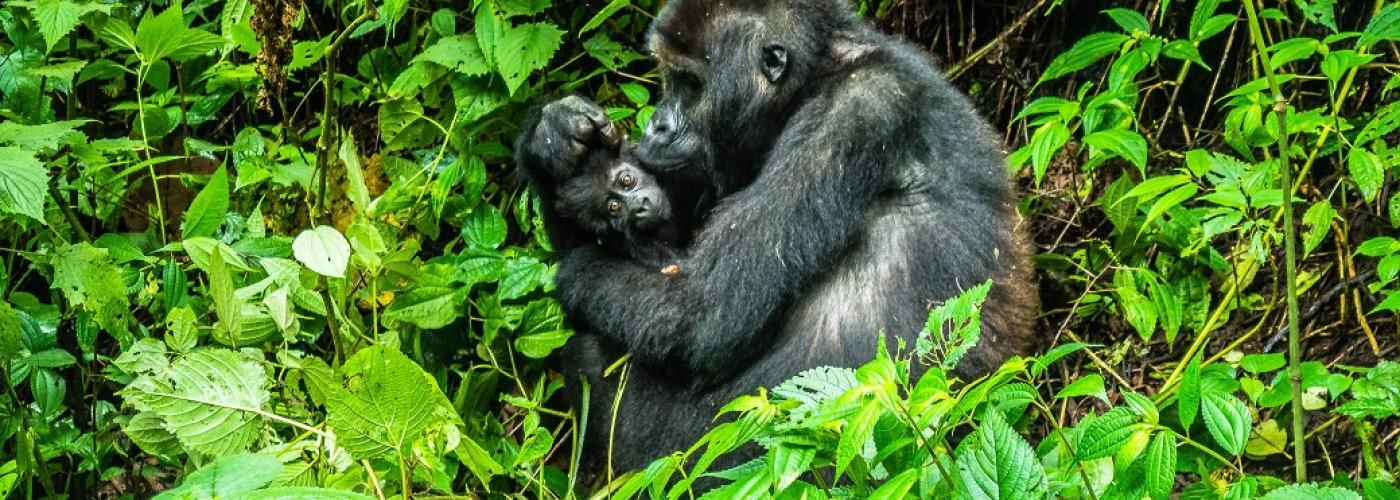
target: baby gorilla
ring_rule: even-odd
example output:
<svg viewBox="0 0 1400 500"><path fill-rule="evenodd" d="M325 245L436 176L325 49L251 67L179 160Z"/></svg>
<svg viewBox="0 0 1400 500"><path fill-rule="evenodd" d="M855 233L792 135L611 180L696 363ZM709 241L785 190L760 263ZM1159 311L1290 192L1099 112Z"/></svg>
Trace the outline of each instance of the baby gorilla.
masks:
<svg viewBox="0 0 1400 500"><path fill-rule="evenodd" d="M686 245L701 196L686 196L676 185L640 167L631 150L625 147L619 152L600 150L591 152L583 163L580 175L565 182L559 189L557 207L560 214L596 236L600 245L621 255L625 255L646 265L659 267L664 275L674 276L679 274L676 250Z"/></svg>

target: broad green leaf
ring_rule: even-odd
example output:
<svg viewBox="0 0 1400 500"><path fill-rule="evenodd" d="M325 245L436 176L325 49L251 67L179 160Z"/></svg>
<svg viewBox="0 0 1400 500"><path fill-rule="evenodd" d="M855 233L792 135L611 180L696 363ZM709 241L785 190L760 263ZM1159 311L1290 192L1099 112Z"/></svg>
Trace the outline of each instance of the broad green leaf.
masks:
<svg viewBox="0 0 1400 500"><path fill-rule="evenodd" d="M337 278L344 278L350 255L350 248L349 243L341 233L333 227L324 225L304 231L293 241L293 249L295 258L309 269L325 276Z"/></svg>
<svg viewBox="0 0 1400 500"><path fill-rule="evenodd" d="M889 500L904 499L908 497L909 491L919 479L919 469L910 468L891 478L870 494L869 500Z"/></svg>
<svg viewBox="0 0 1400 500"><path fill-rule="evenodd" d="M13 309L9 303L0 300L0 366L8 365L18 352L21 347L22 324L17 311Z"/></svg>
<svg viewBox="0 0 1400 500"><path fill-rule="evenodd" d="M485 283L498 280L505 270L506 262L499 252L494 250L475 248L467 248L459 257L453 275L453 280L462 283L468 287L478 283Z"/></svg>
<svg viewBox="0 0 1400 500"><path fill-rule="evenodd" d="M1136 132L1124 129L1110 129L1097 132L1084 136L1083 141L1092 146L1109 152L1128 161L1138 168L1139 172L1145 175L1145 169L1147 158L1147 144L1145 139Z"/></svg>
<svg viewBox="0 0 1400 500"><path fill-rule="evenodd" d="M344 377L343 386L334 389L327 405L327 421L346 450L356 459L371 459L391 453L410 453L414 441L422 437L431 426L447 422L443 415L452 414L451 406L438 387L436 381L411 360L393 348L377 345L365 349L351 357L341 369Z"/></svg>
<svg viewBox="0 0 1400 500"><path fill-rule="evenodd" d="M1076 459L1082 461L1092 460L1116 454L1128 441L1137 430L1133 424L1137 423L1139 417L1126 407L1115 407L1086 424L1080 437L1076 451Z"/></svg>
<svg viewBox="0 0 1400 500"><path fill-rule="evenodd" d="M247 451L261 433L265 412L263 408L269 399L267 375L257 363L234 351L223 349L204 349L192 353L176 361L165 376L143 375L119 392L127 402L139 410L153 412L165 422L164 427L173 432L186 448L213 457Z"/></svg>
<svg viewBox="0 0 1400 500"><path fill-rule="evenodd" d="M856 415L847 420L842 428L836 452L836 476L840 477L847 469L851 462L863 449L867 441L873 436L874 430L880 416L883 412L883 408L877 400L871 399L864 404Z"/></svg>
<svg viewBox="0 0 1400 500"><path fill-rule="evenodd" d="M242 493L236 497L240 500L281 500L296 499L319 500L373 500L375 497L356 492L338 489L324 488L305 486L281 486Z"/></svg>
<svg viewBox="0 0 1400 500"><path fill-rule="evenodd" d="M781 491L789 486L808 470L814 459L817 451L815 447L793 445L786 443L781 443L771 448L768 454L768 461L772 468L772 476L775 480L774 491Z"/></svg>
<svg viewBox="0 0 1400 500"><path fill-rule="evenodd" d="M1054 347L1038 358L1030 371L1033 376L1037 376L1042 373L1052 365L1064 357L1084 349L1090 348L1096 346L1084 343L1076 342L1074 343L1064 344Z"/></svg>
<svg viewBox="0 0 1400 500"><path fill-rule="evenodd" d="M1353 148L1348 155L1348 169L1352 178L1356 183L1365 201L1370 202L1375 199L1385 178L1385 166L1376 154L1361 148Z"/></svg>
<svg viewBox="0 0 1400 500"><path fill-rule="evenodd" d="M180 486L167 491L155 497L157 500L193 498L234 498L262 487L276 479L284 467L277 458L270 455L244 453L220 457L185 477Z"/></svg>
<svg viewBox="0 0 1400 500"><path fill-rule="evenodd" d="M523 257L509 261L506 266L505 277L500 280L497 293L503 299L513 299L521 297L531 292L546 281L549 270L548 266L531 257Z"/></svg>
<svg viewBox="0 0 1400 500"><path fill-rule="evenodd" d="M1304 245L1303 252L1305 256L1317 248L1325 239L1331 229L1331 221L1337 217L1337 213L1328 200L1320 200L1309 208L1303 216L1303 222L1307 229L1304 235Z"/></svg>
<svg viewBox="0 0 1400 500"><path fill-rule="evenodd" d="M609 38L605 32L599 32L584 42L584 50L591 56L610 70L615 71L634 62L645 59L644 55Z"/></svg>
<svg viewBox="0 0 1400 500"><path fill-rule="evenodd" d="M514 345L521 354L534 359L544 359L555 350L564 345L573 334L570 330L555 330L523 336L516 338Z"/></svg>
<svg viewBox="0 0 1400 500"><path fill-rule="evenodd" d="M1036 457L1036 453L1025 440L1006 423L998 411L986 412L979 428L958 447L956 461L959 475L968 493L974 498L1018 500L1037 497L1042 494L1047 484L1046 474Z"/></svg>
<svg viewBox="0 0 1400 500"><path fill-rule="evenodd" d="M182 61L203 55L222 46L226 42L223 38L201 30L188 28L185 24L181 4L177 2L163 12L154 16L148 15L139 22L135 35L135 47L147 65L164 58Z"/></svg>
<svg viewBox="0 0 1400 500"><path fill-rule="evenodd" d="M86 242L64 247L53 256L54 276L52 286L61 290L71 305L92 314L102 328L121 338L128 335L127 325L131 316L126 286L119 268L113 264L106 249L94 247Z"/></svg>
<svg viewBox="0 0 1400 500"><path fill-rule="evenodd" d="M1145 489L1153 500L1169 499L1174 486L1177 457L1176 438L1171 432L1157 432L1152 439L1144 456Z"/></svg>
<svg viewBox="0 0 1400 500"><path fill-rule="evenodd" d="M511 96L522 85L531 72L545 67L561 44L564 32L551 24L543 23L530 23L509 28L505 30L495 48L495 58L498 70L506 84Z"/></svg>
<svg viewBox="0 0 1400 500"><path fill-rule="evenodd" d="M1330 486L1323 486L1310 483L1305 484L1290 484L1276 489L1263 496L1260 500L1298 500L1302 499L1313 500L1361 500L1361 496L1354 492L1340 487Z"/></svg>
<svg viewBox="0 0 1400 500"><path fill-rule="evenodd" d="M1285 64L1296 61L1309 59L1323 46L1318 40L1310 38L1300 37L1282 41L1269 48L1272 70L1276 70Z"/></svg>
<svg viewBox="0 0 1400 500"><path fill-rule="evenodd" d="M358 212L367 213L370 206L370 195L365 180L363 169L359 160L359 152L354 140L353 134L343 134L338 151L338 157L346 169L347 182L346 191L347 198L352 202Z"/></svg>
<svg viewBox="0 0 1400 500"><path fill-rule="evenodd" d="M1086 376L1078 378L1058 392L1054 398L1059 399L1072 397L1093 396L1106 400L1105 383L1101 374L1093 373Z"/></svg>
<svg viewBox="0 0 1400 500"><path fill-rule="evenodd" d="M462 233L464 238L473 248L488 249L498 248L505 240L508 229L506 221L495 207L489 204L484 204L469 212L462 224Z"/></svg>
<svg viewBox="0 0 1400 500"><path fill-rule="evenodd" d="M1059 56L1050 63L1037 82L1036 86L1061 77L1088 67L1109 55L1117 52L1130 37L1120 33L1099 32L1089 35L1079 40L1067 51Z"/></svg>
<svg viewBox="0 0 1400 500"><path fill-rule="evenodd" d="M491 477L504 473L504 468L483 448L479 445L469 436L463 435L459 444L455 451L458 458L483 484L489 486Z"/></svg>
<svg viewBox="0 0 1400 500"><path fill-rule="evenodd" d="M48 179L47 169L36 158L32 151L14 147L0 147L0 211L24 215L42 222Z"/></svg>
<svg viewBox="0 0 1400 500"><path fill-rule="evenodd" d="M1282 353L1272 353L1270 354L1253 354L1244 356L1239 363L1241 368L1252 374L1258 374L1275 371L1283 367L1287 361Z"/></svg>
<svg viewBox="0 0 1400 500"><path fill-rule="evenodd" d="M551 5L551 0L494 0L493 3L503 17L507 19L522 16L531 16L542 12Z"/></svg>
<svg viewBox="0 0 1400 500"><path fill-rule="evenodd" d="M1248 437L1251 426L1251 419L1248 408L1242 401L1230 395L1214 394L1208 394L1203 397L1201 406L1203 419L1212 437L1228 452L1232 455L1239 455L1243 450Z"/></svg>
<svg viewBox="0 0 1400 500"><path fill-rule="evenodd" d="M0 144L7 144L33 151L51 151L59 149L67 140L80 139L86 137L76 129L92 121L90 120L67 120L31 125L26 125L13 122L0 122Z"/></svg>
<svg viewBox="0 0 1400 500"><path fill-rule="evenodd" d="M456 35L442 38L413 59L413 62L428 61L467 76L479 76L487 74L491 69L482 51L475 35Z"/></svg>
<svg viewBox="0 0 1400 500"><path fill-rule="evenodd" d="M122 427L122 431L136 444L143 450L153 455L160 456L174 457L183 451L176 437L163 427L163 420L153 412L146 411L137 413Z"/></svg>
<svg viewBox="0 0 1400 500"><path fill-rule="evenodd" d="M632 4L630 0L613 0L601 9L577 32L580 36L596 28L620 10Z"/></svg>
<svg viewBox="0 0 1400 500"><path fill-rule="evenodd" d="M1199 190L1195 184L1189 184L1179 187L1157 199L1149 209L1143 223L1144 227L1149 224L1168 210L1192 198Z"/></svg>
<svg viewBox="0 0 1400 500"><path fill-rule="evenodd" d="M1357 42L1357 46L1375 46L1378 42L1400 40L1400 5L1392 3L1387 5L1370 20Z"/></svg>
<svg viewBox="0 0 1400 500"><path fill-rule="evenodd" d="M53 348L34 353L19 359L18 362L33 368L61 368L73 365L77 361L75 357L62 349Z"/></svg>
<svg viewBox="0 0 1400 500"><path fill-rule="evenodd" d="M1335 8L1336 0L1294 0L1294 4L1298 7L1306 19L1312 22L1325 26L1333 32L1337 32L1338 28L1335 17Z"/></svg>
<svg viewBox="0 0 1400 500"><path fill-rule="evenodd" d="M1246 444L1245 453L1253 457L1264 457L1277 454L1283 454L1287 452L1285 448L1288 442L1287 433L1279 426L1277 421L1273 419L1267 419L1255 427L1253 435Z"/></svg>
<svg viewBox="0 0 1400 500"><path fill-rule="evenodd" d="M1034 173L1037 184L1043 179L1051 161L1055 156L1068 141L1069 137L1069 131L1062 121L1052 120L1039 127L1033 135L1029 147L1031 154L1031 159Z"/></svg>
<svg viewBox="0 0 1400 500"><path fill-rule="evenodd" d="M1400 240L1391 237L1383 236L1379 236L1365 241L1357 247L1356 254L1371 257L1383 257L1396 252L1400 251Z"/></svg>
<svg viewBox="0 0 1400 500"><path fill-rule="evenodd" d="M69 0L35 0L27 2L14 2L15 5L22 5L31 11L49 49L53 49L56 43L78 26L81 17L87 13L96 11L109 12L112 6L94 2L79 3Z"/></svg>
<svg viewBox="0 0 1400 500"><path fill-rule="evenodd" d="M418 287L398 296L385 312L384 319L388 321L407 322L424 329L433 329L442 328L452 323L461 315L460 308L453 289L440 287Z"/></svg>
<svg viewBox="0 0 1400 500"><path fill-rule="evenodd" d="M1132 34L1139 32L1146 34L1151 34L1151 25L1144 15L1133 10L1121 8L1115 8L1104 11L1125 33Z"/></svg>
<svg viewBox="0 0 1400 500"><path fill-rule="evenodd" d="M196 196L185 215L185 219L182 228L182 239L211 236L222 224L230 206L230 190L227 169L221 166L216 168L208 183Z"/></svg>

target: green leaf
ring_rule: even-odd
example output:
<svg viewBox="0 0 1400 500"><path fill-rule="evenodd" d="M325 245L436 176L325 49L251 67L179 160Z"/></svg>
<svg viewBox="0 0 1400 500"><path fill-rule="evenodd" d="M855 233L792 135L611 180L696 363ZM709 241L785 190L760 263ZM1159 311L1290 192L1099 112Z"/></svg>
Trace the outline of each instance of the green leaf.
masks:
<svg viewBox="0 0 1400 500"><path fill-rule="evenodd" d="M18 362L34 368L61 368L73 365L77 361L75 357L63 349L54 348L34 353L19 359Z"/></svg>
<svg viewBox="0 0 1400 500"><path fill-rule="evenodd" d="M1029 444L1006 423L998 411L985 412L981 425L974 434L962 443L957 450L957 460L958 473L968 493L974 498L1018 500L1036 497L1046 489L1047 481L1046 474Z"/></svg>
<svg viewBox="0 0 1400 500"><path fill-rule="evenodd" d="M327 403L327 421L346 450L356 459L371 459L391 453L411 453L412 444L434 425L447 422L442 415L453 415L450 404L437 386L436 381L406 356L394 349L383 345L377 345L365 349L351 357L342 368L344 379L343 386L335 389Z"/></svg>
<svg viewBox="0 0 1400 500"><path fill-rule="evenodd" d="M1056 79L1085 68L1118 51L1124 43L1130 40L1129 36L1119 33L1100 32L1089 35L1081 39L1066 52L1060 55L1049 64L1036 84L1038 86L1043 83Z"/></svg>
<svg viewBox="0 0 1400 500"><path fill-rule="evenodd" d="M356 492L337 489L299 486L281 486L279 487L267 488L241 494L236 497L240 500L276 500L299 499L324 500L373 500L374 497Z"/></svg>
<svg viewBox="0 0 1400 500"><path fill-rule="evenodd" d="M1132 163L1144 176L1147 157L1147 144L1145 139L1136 132L1124 129L1110 129L1097 132L1084 136L1083 141L1093 147L1107 151Z"/></svg>
<svg viewBox="0 0 1400 500"><path fill-rule="evenodd" d="M106 249L94 247L86 242L61 248L53 257L54 274L53 286L61 290L71 305L93 314L99 325L120 338L128 334L127 325L131 316L128 297L120 269L113 264Z"/></svg>
<svg viewBox="0 0 1400 500"><path fill-rule="evenodd" d="M495 58L498 70L506 84L511 96L522 85L531 72L545 67L561 44L564 32L551 24L543 23L531 23L509 28L504 32L495 49Z"/></svg>
<svg viewBox="0 0 1400 500"><path fill-rule="evenodd" d="M1331 486L1321 486L1314 483L1286 485L1276 489L1263 496L1260 500L1297 500L1301 499L1316 500L1361 500L1361 496L1347 489Z"/></svg>
<svg viewBox="0 0 1400 500"><path fill-rule="evenodd" d="M264 407L269 398L267 376L260 365L234 351L223 349L202 349L177 360L163 376L143 375L119 392L124 399L139 410L153 412L165 422L164 427L173 432L186 448L211 456L221 456L246 451L260 435L263 423Z"/></svg>
<svg viewBox="0 0 1400 500"><path fill-rule="evenodd" d="M598 11L579 31L580 36L596 28L617 12L631 4L631 0L612 0L610 3Z"/></svg>
<svg viewBox="0 0 1400 500"><path fill-rule="evenodd" d="M462 233L464 238L471 247L482 249L494 249L499 247L506 239L508 228L506 222L497 209L489 204L483 204L470 212L462 224Z"/></svg>
<svg viewBox="0 0 1400 500"><path fill-rule="evenodd" d="M370 205L370 195L365 180L363 169L359 159L359 152L354 140L353 134L343 134L337 156L345 166L347 178L346 196L352 202L358 212L363 213L368 212Z"/></svg>
<svg viewBox="0 0 1400 500"><path fill-rule="evenodd" d="M17 312L6 302L0 300L0 366L7 366L19 351L21 344L22 325Z"/></svg>
<svg viewBox="0 0 1400 500"><path fill-rule="evenodd" d="M1137 423L1139 417L1126 407L1115 407L1086 424L1079 440L1075 458L1080 461L1092 460L1116 454L1129 440L1138 429L1133 424Z"/></svg>
<svg viewBox="0 0 1400 500"><path fill-rule="evenodd" d="M1379 236L1365 241L1357 247L1356 254L1371 257L1384 257L1400 250L1400 240L1391 237Z"/></svg>
<svg viewBox="0 0 1400 500"><path fill-rule="evenodd" d="M1228 452L1232 455L1238 456L1243 450L1247 440L1252 423L1248 408L1243 402L1233 396L1218 394L1208 394L1203 398L1201 407L1203 419L1212 437Z"/></svg>
<svg viewBox="0 0 1400 500"><path fill-rule="evenodd" d="M522 257L508 262L506 266L506 276L499 282L497 294L503 299L513 299L521 297L531 292L544 283L549 270L548 266L531 257Z"/></svg>
<svg viewBox="0 0 1400 500"><path fill-rule="evenodd" d="M908 498L909 491L919 479L919 469L911 468L891 478L869 495L869 500L892 500Z"/></svg>
<svg viewBox="0 0 1400 500"><path fill-rule="evenodd" d="M1303 223L1308 227L1304 235L1304 256L1312 252L1324 241L1330 230L1332 220L1337 217L1337 213L1328 200L1320 200L1309 208L1303 216Z"/></svg>
<svg viewBox="0 0 1400 500"><path fill-rule="evenodd" d="M842 429L836 451L836 476L839 477L847 469L851 462L863 449L866 443L873 436L875 427L883 411L883 407L877 400L871 399L863 405L858 413L846 421Z"/></svg>
<svg viewBox="0 0 1400 500"><path fill-rule="evenodd" d="M488 73L491 69L482 51L475 35L456 35L442 38L418 55L413 58L413 62L428 61L467 76L480 76Z"/></svg>
<svg viewBox="0 0 1400 500"><path fill-rule="evenodd" d="M175 456L183 451L176 437L164 428L162 419L153 412L140 412L135 415L122 427L122 431L143 450L153 455L171 457Z"/></svg>
<svg viewBox="0 0 1400 500"><path fill-rule="evenodd" d="M1129 34L1140 32L1144 34L1150 34L1151 30L1151 26L1149 22L1142 14L1130 9L1119 8L1115 8L1104 11L1124 31Z"/></svg>
<svg viewBox="0 0 1400 500"><path fill-rule="evenodd" d="M203 55L222 46L226 42L223 38L201 30L188 28L184 22L181 4L176 1L170 8L155 16L146 15L139 23L135 35L135 47L147 65L164 58L182 61Z"/></svg>
<svg viewBox="0 0 1400 500"><path fill-rule="evenodd" d="M1357 46L1375 46L1378 42L1400 40L1400 5L1391 3L1375 15L1369 22L1357 42Z"/></svg>
<svg viewBox="0 0 1400 500"><path fill-rule="evenodd" d="M636 61L647 59L644 55L617 42L608 37L606 33L599 32L584 42L584 50L591 56L613 72Z"/></svg>
<svg viewBox="0 0 1400 500"><path fill-rule="evenodd" d="M1055 395L1055 399L1059 399L1073 397L1092 396L1106 400L1105 382L1102 375L1093 373L1086 376L1077 378L1071 383L1062 389Z"/></svg>
<svg viewBox="0 0 1400 500"><path fill-rule="evenodd" d="M543 359L560 347L562 347L573 334L570 330L555 330L518 337L515 341L516 350L528 357L535 359Z"/></svg>
<svg viewBox="0 0 1400 500"><path fill-rule="evenodd" d="M1240 367L1246 371L1253 374L1259 374L1273 371L1282 368L1286 362L1284 355L1281 353L1273 353L1271 354L1253 354L1244 356L1240 361Z"/></svg>
<svg viewBox="0 0 1400 500"><path fill-rule="evenodd" d="M42 222L48 179L47 169L35 157L33 151L12 147L0 147L0 211L24 215Z"/></svg>
<svg viewBox="0 0 1400 500"><path fill-rule="evenodd" d="M443 328L457 319L461 315L454 289L441 287L419 287L398 296L385 312L384 320L410 323L420 328L427 329Z"/></svg>
<svg viewBox="0 0 1400 500"><path fill-rule="evenodd" d="M771 448L768 454L768 461L772 468L771 475L774 479L774 491L781 491L796 481L811 466L816 454L816 448L811 446L802 446L785 443L781 443Z"/></svg>
<svg viewBox="0 0 1400 500"><path fill-rule="evenodd" d="M217 229L221 226L230 206L230 189L228 179L227 169L218 166L206 186L198 193L185 215L185 219L182 228L182 239L212 236Z"/></svg>
<svg viewBox="0 0 1400 500"><path fill-rule="evenodd" d="M221 457L185 477L180 486L164 492L154 499L215 498L242 498L242 494L256 490L272 482L281 473L283 465L276 457L260 454L245 453Z"/></svg>
<svg viewBox="0 0 1400 500"><path fill-rule="evenodd" d="M1037 184L1042 180L1052 159L1069 140L1069 131L1062 121L1052 120L1039 127L1033 135L1029 146L1031 153L1031 159L1034 173Z"/></svg>
<svg viewBox="0 0 1400 500"><path fill-rule="evenodd" d="M1033 376L1037 376L1043 372L1056 362L1068 355L1084 349L1090 348L1095 346L1084 343L1076 342L1074 343L1064 344L1054 347L1038 358L1030 371Z"/></svg>
<svg viewBox="0 0 1400 500"><path fill-rule="evenodd" d="M87 3L81 4L68 0L37 0L30 2L14 2L14 4L23 5L31 11L49 49L52 50L56 43L78 26L81 16L90 12L98 11L109 12L111 6L98 3Z"/></svg>
<svg viewBox="0 0 1400 500"><path fill-rule="evenodd" d="M1169 499L1174 486L1177 457L1176 440L1174 435L1170 432L1157 432L1148 446L1144 459L1145 488L1153 500Z"/></svg>
<svg viewBox="0 0 1400 500"><path fill-rule="evenodd" d="M1385 177L1385 166L1376 154L1361 148L1353 148L1348 155L1348 162L1349 172L1356 183L1365 201L1370 202L1376 198Z"/></svg>
<svg viewBox="0 0 1400 500"><path fill-rule="evenodd" d="M294 257L300 262L313 271L328 277L344 278L350 255L350 247L348 242L342 234L334 227L322 225L315 228L303 231L293 242Z"/></svg>

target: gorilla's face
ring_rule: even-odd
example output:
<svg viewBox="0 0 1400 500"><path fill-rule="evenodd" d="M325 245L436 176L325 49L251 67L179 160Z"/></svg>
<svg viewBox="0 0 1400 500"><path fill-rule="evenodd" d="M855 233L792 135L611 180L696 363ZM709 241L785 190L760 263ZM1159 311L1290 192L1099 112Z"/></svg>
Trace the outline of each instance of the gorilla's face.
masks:
<svg viewBox="0 0 1400 500"><path fill-rule="evenodd" d="M565 215L573 218L595 234L606 234L611 233L629 235L654 229L670 220L672 211L669 197L656 178L630 161L618 160L591 168L586 174L567 181L562 187L559 200L561 212Z"/></svg>
<svg viewBox="0 0 1400 500"><path fill-rule="evenodd" d="M764 156L785 126L793 104L801 99L817 55L824 54L824 42L810 17L795 13L802 0L716 4L707 0L673 0L659 15L650 32L649 46L662 67L663 97L647 126L637 154L646 165L667 169L683 164L713 165L719 162L750 160Z"/></svg>

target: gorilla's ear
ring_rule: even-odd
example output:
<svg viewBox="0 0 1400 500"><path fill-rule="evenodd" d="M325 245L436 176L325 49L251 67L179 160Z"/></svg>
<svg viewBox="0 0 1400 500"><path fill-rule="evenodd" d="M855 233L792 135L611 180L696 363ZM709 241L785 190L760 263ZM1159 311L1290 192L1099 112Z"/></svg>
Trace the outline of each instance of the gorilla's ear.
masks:
<svg viewBox="0 0 1400 500"><path fill-rule="evenodd" d="M786 50L783 46L776 44L770 44L762 47L761 62L761 70L770 83L776 83L783 77L787 62L787 54Z"/></svg>

